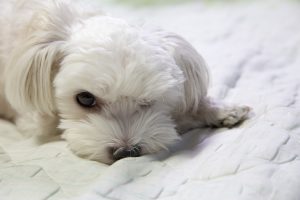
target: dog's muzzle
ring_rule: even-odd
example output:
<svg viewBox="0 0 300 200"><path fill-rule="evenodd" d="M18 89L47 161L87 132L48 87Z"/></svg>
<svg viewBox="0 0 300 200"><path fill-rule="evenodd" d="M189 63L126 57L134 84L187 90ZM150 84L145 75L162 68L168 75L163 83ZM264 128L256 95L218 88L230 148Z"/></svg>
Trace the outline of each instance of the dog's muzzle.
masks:
<svg viewBox="0 0 300 200"><path fill-rule="evenodd" d="M137 145L130 147L126 147L114 148L112 154L114 155L112 155L114 160L117 160L128 157L139 157L141 154L141 147Z"/></svg>

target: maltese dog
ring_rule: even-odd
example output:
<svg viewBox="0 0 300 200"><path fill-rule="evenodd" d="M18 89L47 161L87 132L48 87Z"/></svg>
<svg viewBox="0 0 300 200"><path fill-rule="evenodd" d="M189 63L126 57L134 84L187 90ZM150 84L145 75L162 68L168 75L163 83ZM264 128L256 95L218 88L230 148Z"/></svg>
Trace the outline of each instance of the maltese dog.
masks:
<svg viewBox="0 0 300 200"><path fill-rule="evenodd" d="M94 6L85 5L78 2L56 1L13 0L0 2L1 11L0 18L0 116L14 121L21 132L28 136L61 134L75 154L85 158L110 164L117 160L127 157L134 157L159 151L178 141L179 135L193 128L206 126L223 127L231 127L245 119L249 111L248 106L226 106L207 97L208 73L204 60L188 42L176 34L156 29L146 30L146 27L132 25L121 19L108 16Z"/></svg>

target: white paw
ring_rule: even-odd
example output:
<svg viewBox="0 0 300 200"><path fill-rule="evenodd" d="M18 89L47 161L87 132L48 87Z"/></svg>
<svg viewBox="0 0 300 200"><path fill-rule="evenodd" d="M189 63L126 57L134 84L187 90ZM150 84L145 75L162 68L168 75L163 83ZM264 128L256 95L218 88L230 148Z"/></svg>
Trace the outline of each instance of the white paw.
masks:
<svg viewBox="0 0 300 200"><path fill-rule="evenodd" d="M233 107L227 108L220 113L221 115L220 114L219 126L222 127L232 127L237 124L245 120L251 110L251 108L247 106L236 106L238 107Z"/></svg>
<svg viewBox="0 0 300 200"><path fill-rule="evenodd" d="M40 136L53 136L57 134L58 132L57 126L58 120L57 118L54 118L46 116L40 115L37 113L26 113L26 114L19 116L16 120L16 125L18 129L25 137Z"/></svg>

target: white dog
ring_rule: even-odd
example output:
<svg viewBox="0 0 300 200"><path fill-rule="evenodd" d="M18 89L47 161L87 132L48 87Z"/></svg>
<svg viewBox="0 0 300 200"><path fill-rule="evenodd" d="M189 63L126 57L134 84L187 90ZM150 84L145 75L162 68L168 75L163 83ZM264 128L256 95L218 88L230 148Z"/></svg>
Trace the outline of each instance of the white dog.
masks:
<svg viewBox="0 0 300 200"><path fill-rule="evenodd" d="M230 127L245 119L249 111L249 107L231 107L214 103L207 97L208 73L204 61L192 46L178 35L160 30L146 30L142 27L130 25L123 20L107 16L93 6L85 6L76 2L65 2L22 0L0 0L1 13L0 18L0 113L3 117L14 120L20 130L26 135L42 134L46 135L62 132L62 137L67 140L70 148L79 156L109 164L124 157L134 157L163 150L178 140L179 134L193 128L203 126Z"/></svg>

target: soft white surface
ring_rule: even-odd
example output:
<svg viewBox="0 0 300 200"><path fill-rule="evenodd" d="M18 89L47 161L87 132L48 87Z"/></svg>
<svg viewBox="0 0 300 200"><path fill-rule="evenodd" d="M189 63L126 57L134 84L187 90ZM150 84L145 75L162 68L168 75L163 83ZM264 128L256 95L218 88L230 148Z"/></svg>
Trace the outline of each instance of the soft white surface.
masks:
<svg viewBox="0 0 300 200"><path fill-rule="evenodd" d="M15 130L14 126L4 121L0 121L0 200L25 200L88 199L136 200L134 199L187 200L249 200L300 200L300 194L300 35L300 5L295 3L257 3L250 4L218 5L208 6L198 3L152 9L139 9L107 7L115 16L125 16L129 19L150 23L181 34L191 42L205 58L210 66L212 78L210 91L212 96L231 102L248 105L254 109L253 117L238 127L231 129L210 129L194 130L184 136L181 143L171 148L170 152L136 158L123 159L110 166L78 158L70 153L64 141L43 143L35 139L25 139Z"/></svg>

